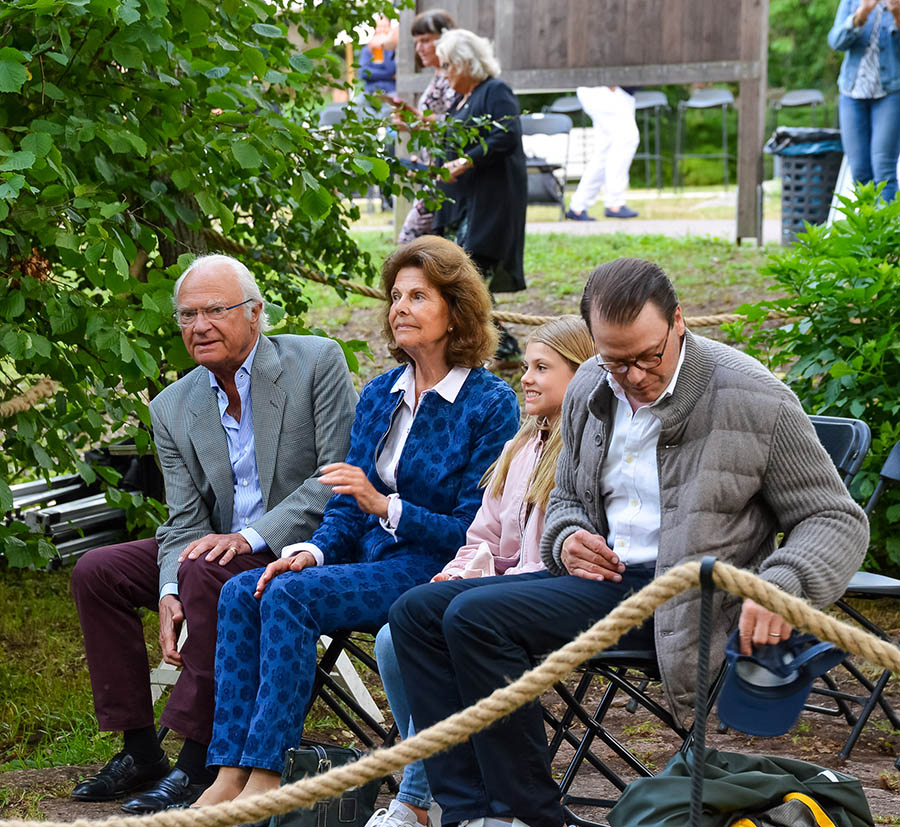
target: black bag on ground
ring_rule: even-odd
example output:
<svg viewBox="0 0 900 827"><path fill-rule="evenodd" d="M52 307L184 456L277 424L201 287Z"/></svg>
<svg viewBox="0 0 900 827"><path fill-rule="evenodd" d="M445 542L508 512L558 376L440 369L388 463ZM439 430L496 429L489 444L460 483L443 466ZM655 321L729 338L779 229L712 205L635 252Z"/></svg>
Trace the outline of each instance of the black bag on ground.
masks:
<svg viewBox="0 0 900 827"><path fill-rule="evenodd" d="M346 791L340 797L320 801L311 807L301 808L273 816L268 827L363 827L372 814L382 779L375 779L358 788ZM318 744L306 742L299 747L287 750L281 782L283 786L308 777L329 771L332 767L351 763L361 757L362 753L357 749Z"/></svg>
<svg viewBox="0 0 900 827"><path fill-rule="evenodd" d="M729 753L705 749L708 690L708 667L712 620L713 569L715 557L703 557L700 570L701 610L692 754L678 752L657 776L638 779L629 784L607 816L610 827L733 827L813 827L873 827L872 817L860 782L854 777L795 759Z"/></svg>

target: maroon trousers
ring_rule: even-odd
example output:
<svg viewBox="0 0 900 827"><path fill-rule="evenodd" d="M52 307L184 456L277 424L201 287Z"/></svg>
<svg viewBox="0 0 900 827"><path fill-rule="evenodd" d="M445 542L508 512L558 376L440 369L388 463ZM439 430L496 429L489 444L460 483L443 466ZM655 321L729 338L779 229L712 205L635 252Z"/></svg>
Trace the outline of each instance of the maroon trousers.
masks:
<svg viewBox="0 0 900 827"><path fill-rule="evenodd" d="M100 730L117 731L154 725L149 678L150 667L138 607L158 611L159 589L158 547L154 538L92 549L78 560L70 581L82 628L96 714ZM268 564L275 558L269 551L236 556L225 566L201 559L181 563L178 572L179 593L189 633L181 652L184 664L159 723L197 742L210 743L214 710L214 658L216 638L217 602L222 585L235 574Z"/></svg>

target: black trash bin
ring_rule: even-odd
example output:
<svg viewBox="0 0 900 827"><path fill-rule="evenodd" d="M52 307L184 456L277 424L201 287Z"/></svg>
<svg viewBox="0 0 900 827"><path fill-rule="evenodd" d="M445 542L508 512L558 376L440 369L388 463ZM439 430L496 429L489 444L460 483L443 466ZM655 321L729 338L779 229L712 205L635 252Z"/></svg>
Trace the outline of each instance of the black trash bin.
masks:
<svg viewBox="0 0 900 827"><path fill-rule="evenodd" d="M763 149L782 158L782 243L786 245L795 242L797 233L804 230L804 223L821 224L826 222L843 156L843 150L839 130L802 127L777 127Z"/></svg>

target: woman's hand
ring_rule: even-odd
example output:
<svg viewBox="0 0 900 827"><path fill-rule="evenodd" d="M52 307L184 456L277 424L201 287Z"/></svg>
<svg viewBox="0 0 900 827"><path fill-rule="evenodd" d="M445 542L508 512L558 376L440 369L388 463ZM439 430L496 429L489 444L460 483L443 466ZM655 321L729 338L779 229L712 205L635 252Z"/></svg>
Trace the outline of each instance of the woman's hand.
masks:
<svg viewBox="0 0 900 827"><path fill-rule="evenodd" d="M899 29L900 27L900 0L886 0L886 8L893 16Z"/></svg>
<svg viewBox="0 0 900 827"><path fill-rule="evenodd" d="M854 27L858 28L864 25L870 14L880 0L861 0L860 4L853 16L853 23ZM888 0L888 7L890 10L890 4L891 0Z"/></svg>
<svg viewBox="0 0 900 827"><path fill-rule="evenodd" d="M450 181L454 182L463 174L473 167L471 163L467 158L458 158L447 162L443 165L445 169L447 169L450 175Z"/></svg>
<svg viewBox="0 0 900 827"><path fill-rule="evenodd" d="M361 468L345 463L334 463L323 467L323 474L317 479L321 484L332 486L334 493L352 495L356 500L357 504L362 511L375 515L386 520L388 516L388 497L378 492L370 482Z"/></svg>
<svg viewBox="0 0 900 827"><path fill-rule="evenodd" d="M267 584L275 577L287 571L301 571L307 567L316 565L315 557L308 551L302 551L294 556L279 559L267 565L256 586L253 597L260 598Z"/></svg>

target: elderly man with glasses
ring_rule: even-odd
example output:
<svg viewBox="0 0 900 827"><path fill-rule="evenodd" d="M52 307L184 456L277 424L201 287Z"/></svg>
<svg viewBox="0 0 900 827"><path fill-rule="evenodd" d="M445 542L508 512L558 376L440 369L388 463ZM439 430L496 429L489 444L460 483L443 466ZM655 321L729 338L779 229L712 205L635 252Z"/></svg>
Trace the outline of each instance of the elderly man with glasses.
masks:
<svg viewBox="0 0 900 827"><path fill-rule="evenodd" d="M561 426L563 443L541 543L546 572L428 584L408 591L391 606L390 626L416 729L420 731L518 677L547 652L555 650L608 613L628 595L679 564L711 553L821 607L839 597L863 558L869 537L866 519L845 488L795 395L757 361L733 348L688 332L672 283L657 265L637 259L620 259L597 267L585 287L581 309L594 339L597 356L581 365L565 395ZM566 818L550 768L544 724L538 704L529 704L462 744L424 761L444 825L468 821L469 827L524 827L563 827ZM692 713L700 596L695 589L667 602L644 627L630 631L618 644L624 649L655 649L668 705L681 722ZM721 655L730 629L737 623L744 649L788 638L791 629L784 620L748 599L742 603L720 592L716 594L713 650Z"/></svg>
<svg viewBox="0 0 900 827"><path fill-rule="evenodd" d="M152 538L94 549L77 561L71 586L82 626L99 729L124 732L124 747L98 774L79 783L71 795L81 801L113 800L150 787L122 805L127 813L148 813L192 802L210 781L205 761L213 720L213 672L218 595L223 583L235 574L273 562L285 544L309 538L319 523L331 490L317 481L322 466L345 459L357 397L340 346L317 336L261 335L268 328L260 290L247 268L231 256L211 255L196 259L174 285L175 314L185 347L198 367L157 395L150 404L154 438L164 476L169 517ZM184 745L173 770L157 741L149 681L149 664L137 607L159 610L162 657L182 669L160 722L185 737ZM182 622L190 632L180 652L177 647Z"/></svg>

